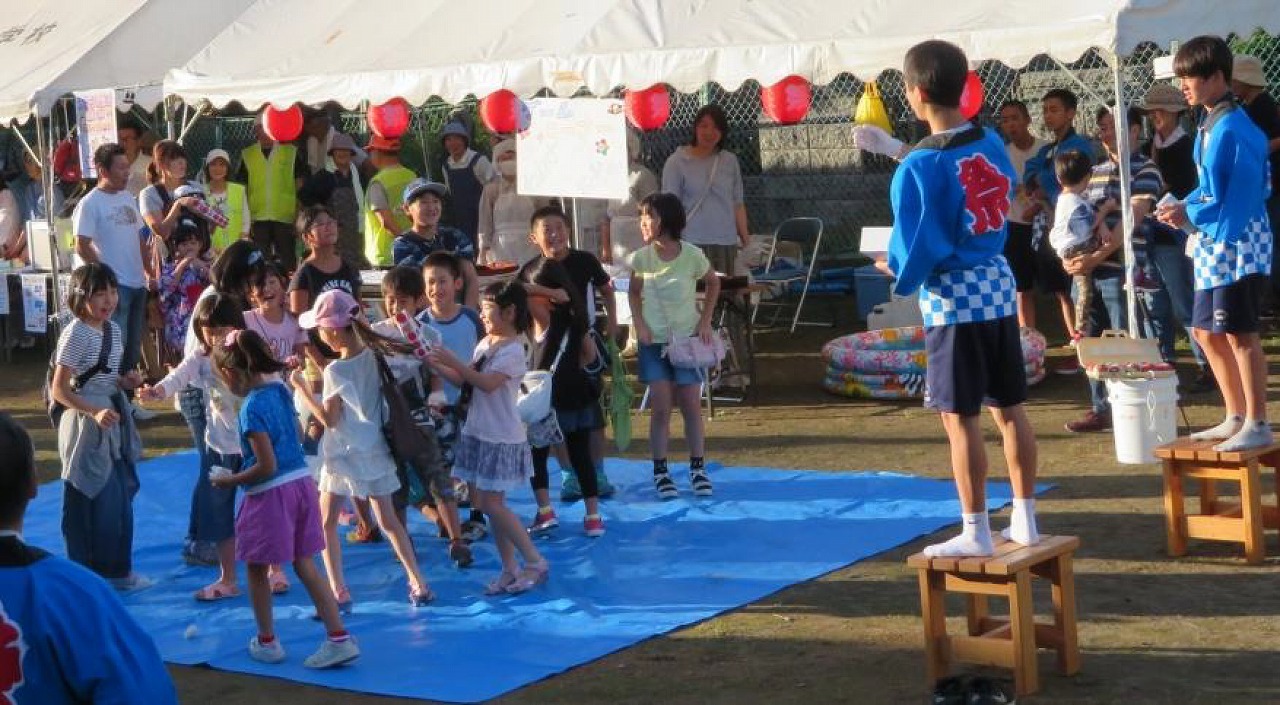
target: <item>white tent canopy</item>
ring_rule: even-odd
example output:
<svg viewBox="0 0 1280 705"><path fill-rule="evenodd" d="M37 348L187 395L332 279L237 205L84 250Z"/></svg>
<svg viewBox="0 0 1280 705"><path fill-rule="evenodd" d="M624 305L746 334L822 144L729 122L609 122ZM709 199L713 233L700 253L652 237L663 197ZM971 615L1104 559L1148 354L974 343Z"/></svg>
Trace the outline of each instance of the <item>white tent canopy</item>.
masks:
<svg viewBox="0 0 1280 705"><path fill-rule="evenodd" d="M253 0L218 0L204 3L182 0L11 0L0 4L0 67L0 126L27 119L33 114L46 115L61 96L76 90L109 88L132 89L136 104L152 109L163 96L159 89L166 71L188 60L251 4Z"/></svg>
<svg viewBox="0 0 1280 705"><path fill-rule="evenodd" d="M900 64L907 48L925 38L943 38L960 45L974 62L991 58L1017 68L1040 53L1071 61L1093 46L1123 56L1145 40L1161 44L1203 33L1252 32L1257 26L1280 27L1277 0L1078 0L1062 5L1041 0L964 1L960 0L919 0L905 4L883 0L664 0L484 0L465 10L452 0L328 0L260 0L181 69L169 72L164 89L193 103L202 99L220 107L234 100L246 105L339 102L351 108L366 98L377 103L399 95L418 105L435 95L449 102L506 88L526 97L546 87L563 96L583 86L599 96L619 86L639 88L663 81L686 93L713 81L733 90L750 78L767 85L793 73L822 85L845 71L866 79Z"/></svg>

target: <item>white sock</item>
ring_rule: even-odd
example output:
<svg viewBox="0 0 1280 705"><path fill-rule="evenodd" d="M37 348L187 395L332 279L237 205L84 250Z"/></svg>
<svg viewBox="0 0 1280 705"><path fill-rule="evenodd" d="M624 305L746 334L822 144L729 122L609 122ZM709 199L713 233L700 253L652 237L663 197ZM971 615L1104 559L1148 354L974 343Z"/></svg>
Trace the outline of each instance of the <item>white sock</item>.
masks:
<svg viewBox="0 0 1280 705"><path fill-rule="evenodd" d="M1244 424L1244 419L1239 415L1228 415L1221 423L1213 427L1191 434L1190 438L1197 441L1216 440L1224 440L1230 438L1239 432Z"/></svg>
<svg viewBox="0 0 1280 705"><path fill-rule="evenodd" d="M1013 502L1013 508L1009 527L1002 531L1002 537L1025 546L1036 545L1040 540L1035 513L1035 498L1020 498L1014 497Z"/></svg>
<svg viewBox="0 0 1280 705"><path fill-rule="evenodd" d="M1231 437L1213 447L1214 451L1227 452L1238 451L1267 446L1273 442L1274 437L1269 424L1266 419L1252 419L1247 422Z"/></svg>
<svg viewBox="0 0 1280 705"><path fill-rule="evenodd" d="M945 542L926 546L923 550L924 555L931 558L938 557L979 557L992 555L994 551L988 516L985 512L962 514L963 526L961 534Z"/></svg>

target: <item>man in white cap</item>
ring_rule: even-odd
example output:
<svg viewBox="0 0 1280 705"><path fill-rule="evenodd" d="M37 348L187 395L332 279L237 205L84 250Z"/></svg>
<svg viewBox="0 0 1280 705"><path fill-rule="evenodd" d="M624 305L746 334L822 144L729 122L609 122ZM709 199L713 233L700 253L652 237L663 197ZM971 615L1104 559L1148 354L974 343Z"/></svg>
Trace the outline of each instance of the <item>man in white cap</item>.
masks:
<svg viewBox="0 0 1280 705"><path fill-rule="evenodd" d="M363 153L348 135L334 132L330 138L327 162L328 166L313 174L299 192L299 201L303 206L326 205L338 223L338 249L343 258L362 269L368 268L369 264L365 256L363 234L365 227L364 215L365 187L356 164Z"/></svg>
<svg viewBox="0 0 1280 705"><path fill-rule="evenodd" d="M1268 84L1261 61L1256 57L1244 53L1234 56L1231 88L1245 111L1266 137L1269 156L1272 189L1267 204L1267 212L1273 228L1279 227L1280 221L1280 110L1275 99L1267 92ZM1280 308L1280 277L1275 276L1280 259L1280 248L1272 248L1273 261L1271 287L1271 308L1273 313Z"/></svg>

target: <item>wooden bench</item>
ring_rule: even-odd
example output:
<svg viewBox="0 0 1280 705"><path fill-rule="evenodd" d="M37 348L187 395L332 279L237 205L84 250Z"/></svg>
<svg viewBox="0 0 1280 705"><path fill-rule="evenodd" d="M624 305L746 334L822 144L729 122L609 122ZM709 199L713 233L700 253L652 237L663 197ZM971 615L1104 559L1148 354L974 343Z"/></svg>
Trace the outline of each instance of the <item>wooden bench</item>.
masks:
<svg viewBox="0 0 1280 705"><path fill-rule="evenodd" d="M1280 528L1280 500L1263 507L1261 480L1262 467L1270 467L1275 471L1280 488L1280 443L1239 452L1218 452L1211 448L1218 441L1194 441L1189 438L1182 438L1154 449L1155 454L1163 463L1164 489L1168 554L1175 557L1185 555L1188 538L1243 543L1247 563L1261 564L1265 557L1264 528ZM1199 480L1199 513L1188 514L1185 506L1184 482L1187 478ZM1236 483L1239 487L1239 499L1220 500L1217 494L1217 485L1220 481Z"/></svg>
<svg viewBox="0 0 1280 705"><path fill-rule="evenodd" d="M907 558L908 565L918 569L924 627L928 679L930 684L948 675L952 661L1013 668L1017 695L1032 694L1040 688L1036 659L1037 647L1056 649L1059 672L1072 676L1080 669L1072 557L1079 544L1077 536L1043 536L1040 543L1029 548L1007 541L998 544L992 557L968 558L929 558L920 553ZM948 591L966 594L968 636L948 636L946 628L945 595ZM1036 622L1033 615L1032 576L1042 577L1050 583L1054 615L1052 624ZM987 609L990 595L1008 599L1010 618L992 617Z"/></svg>

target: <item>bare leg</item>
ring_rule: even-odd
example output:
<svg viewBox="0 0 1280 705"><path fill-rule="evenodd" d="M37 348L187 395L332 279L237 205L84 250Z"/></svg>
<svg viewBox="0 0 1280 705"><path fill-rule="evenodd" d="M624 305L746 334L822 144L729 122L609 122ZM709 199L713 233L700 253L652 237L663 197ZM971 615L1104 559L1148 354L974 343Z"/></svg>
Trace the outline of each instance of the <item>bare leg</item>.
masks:
<svg viewBox="0 0 1280 705"><path fill-rule="evenodd" d="M979 416L962 416L958 414L943 412L941 416L944 428L948 436L953 474L962 510L964 524L960 535L945 542L928 546L923 551L930 557L949 556L990 556L994 551L986 510L985 482L987 473L987 461L981 431Z"/></svg>
<svg viewBox="0 0 1280 705"><path fill-rule="evenodd" d="M1243 397L1246 416L1240 430L1230 438L1214 447L1218 451L1236 451L1267 446L1273 442L1274 436L1268 423L1265 402L1267 376L1266 359L1257 333L1226 334L1240 380L1240 390Z"/></svg>
<svg viewBox="0 0 1280 705"><path fill-rule="evenodd" d="M1035 513L1034 490L1037 468L1037 443L1024 406L1020 404L1005 409L991 408L992 415L1002 435L1003 447L1013 492L1013 510L1010 527L1002 533L1005 538L1026 545L1034 545L1040 541Z"/></svg>
<svg viewBox="0 0 1280 705"><path fill-rule="evenodd" d="M385 495L368 498L374 516L383 532L391 542L394 552L404 567L412 590L426 589L427 585L420 572L413 547L406 529L396 516L390 495Z"/></svg>
<svg viewBox="0 0 1280 705"><path fill-rule="evenodd" d="M234 587L238 583L235 556L235 538L231 537L217 542L216 547L220 570L220 582L226 585Z"/></svg>
<svg viewBox="0 0 1280 705"><path fill-rule="evenodd" d="M701 401L701 388L698 384L676 385L675 392L684 423L686 442L689 448L689 454L693 457L704 457L705 449L705 435Z"/></svg>
<svg viewBox="0 0 1280 705"><path fill-rule="evenodd" d="M1231 344L1225 335L1216 335L1207 330L1193 327L1193 335L1200 346L1222 393L1226 415L1224 421L1214 427L1192 434L1194 440L1226 440L1235 435L1244 425L1244 414L1246 410L1245 394L1241 377L1241 370L1237 366L1237 359ZM1265 385L1265 373L1263 379Z"/></svg>
<svg viewBox="0 0 1280 705"><path fill-rule="evenodd" d="M343 572L341 541L338 536L338 516L346 497L322 491L320 500L325 544L322 556L329 582L334 595L338 595L345 586L345 578Z"/></svg>
<svg viewBox="0 0 1280 705"><path fill-rule="evenodd" d="M481 502L495 535L500 539L499 548L504 570L515 574L519 572L519 566L515 560L515 552L520 552L526 564L543 562L543 558L522 526L518 518L505 503L505 493L480 490Z"/></svg>
<svg viewBox="0 0 1280 705"><path fill-rule="evenodd" d="M1076 329L1074 325L1075 321L1074 304L1068 292L1056 292L1055 295L1058 301L1063 321L1069 336L1074 338L1078 331Z"/></svg>
<svg viewBox="0 0 1280 705"><path fill-rule="evenodd" d="M250 600L258 632L261 636L274 636L274 626L272 606L272 597L268 577L268 566L264 564L249 563L247 567L247 575Z"/></svg>
<svg viewBox="0 0 1280 705"><path fill-rule="evenodd" d="M651 409L650 432L650 444L651 458L660 459L666 458L668 449L670 416L672 411L673 391L673 383L665 381L650 383L650 405Z"/></svg>
<svg viewBox="0 0 1280 705"><path fill-rule="evenodd" d="M360 529L367 534L371 532L374 526L374 520L370 508L370 501L366 498L352 497L351 499Z"/></svg>
<svg viewBox="0 0 1280 705"><path fill-rule="evenodd" d="M312 557L296 559L293 563L295 573L303 584L321 619L327 632L332 633L344 630L344 626L332 591L326 587L323 579L320 575Z"/></svg>

